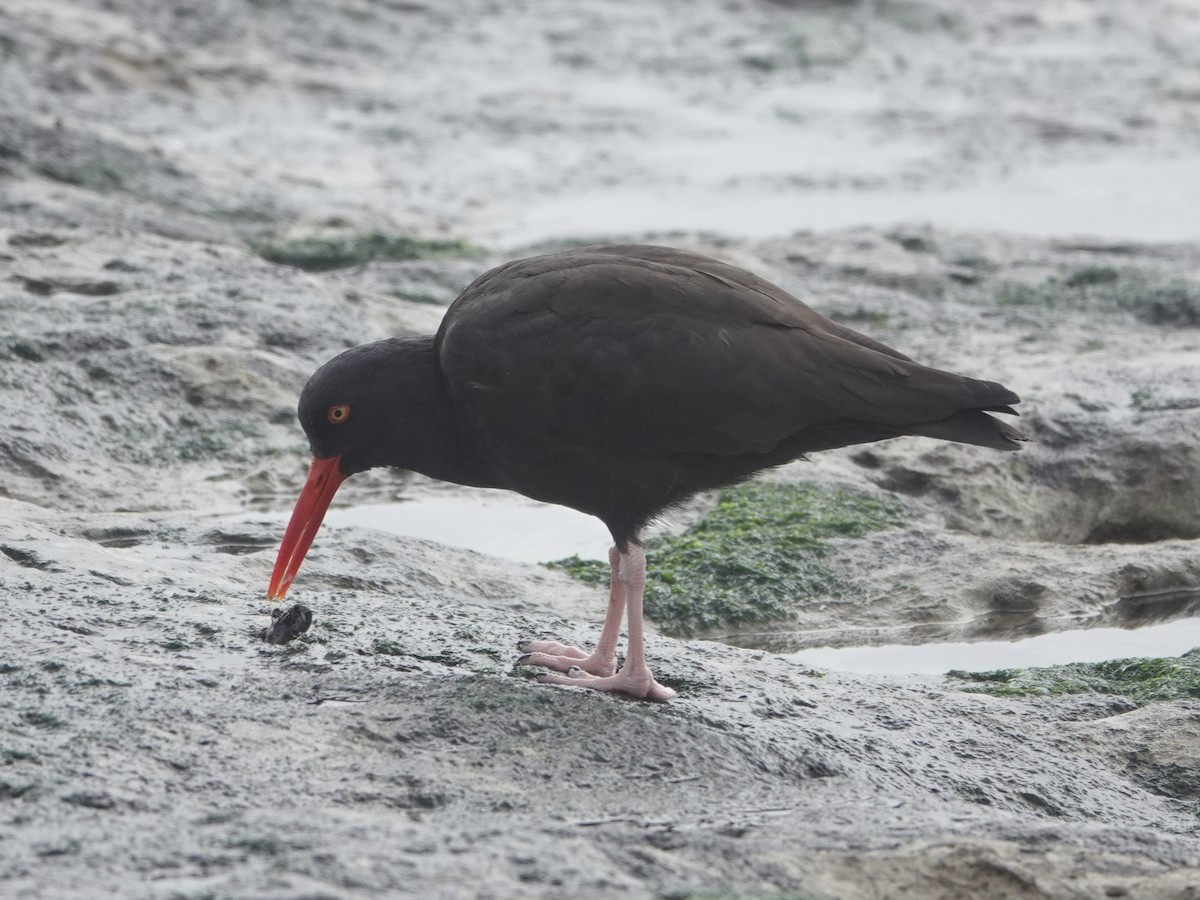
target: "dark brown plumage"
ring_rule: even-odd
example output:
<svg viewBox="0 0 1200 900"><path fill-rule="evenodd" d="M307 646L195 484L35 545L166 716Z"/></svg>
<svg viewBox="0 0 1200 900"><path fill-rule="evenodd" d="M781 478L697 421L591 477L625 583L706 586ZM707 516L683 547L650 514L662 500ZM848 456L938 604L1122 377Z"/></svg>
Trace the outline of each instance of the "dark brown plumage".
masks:
<svg viewBox="0 0 1200 900"><path fill-rule="evenodd" d="M662 699L673 693L653 681L640 650L644 559L637 541L641 530L655 515L700 491L732 483L810 452L904 435L922 435L1007 450L1017 449L1024 436L987 413L1010 412L1019 398L1001 385L928 368L813 311L779 288L740 268L683 250L635 245L586 247L509 263L480 276L449 308L435 337L383 341L346 352L320 368L303 390L299 415L315 454L314 467L285 539L270 588L274 597L286 592L341 478L374 466L396 466L467 485L505 488L597 516L609 527L615 541L610 612L597 652L590 654L550 642L531 643L525 662L573 671L567 681ZM626 667L612 676L621 610L630 605L630 652Z"/></svg>

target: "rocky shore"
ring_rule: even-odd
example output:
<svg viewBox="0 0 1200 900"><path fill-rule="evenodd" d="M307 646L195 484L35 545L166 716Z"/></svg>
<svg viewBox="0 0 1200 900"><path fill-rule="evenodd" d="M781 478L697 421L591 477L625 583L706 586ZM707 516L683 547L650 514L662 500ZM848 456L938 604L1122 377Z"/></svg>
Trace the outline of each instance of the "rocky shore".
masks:
<svg viewBox="0 0 1200 900"><path fill-rule="evenodd" d="M291 596L313 610L313 628L285 646L262 642L270 564L308 461L293 405L307 374L337 350L388 335L429 333L454 295L487 266L563 242L626 237L685 246L752 268L828 314L927 363L1004 382L1023 396L1021 427L1037 442L1017 455L910 439L822 454L769 474L767 482L866 497L899 511L881 527L823 540L821 563L840 589L803 596L773 631L827 642L1002 637L1193 616L1200 584L1200 238L1178 223L1104 219L1062 235L1016 216L1004 222L873 212L856 225L815 211L954 196L1049 166L1187 164L1200 122L1200 22L1189 6L1164 3L768 3L495 7L386 2L206 5L15 0L0 10L0 564L0 894L25 897L265 897L996 898L1200 898L1200 710L1189 658L1153 672L1177 687L1156 695L1115 687L988 694L985 681L818 671L791 657L706 639L754 629L660 618L649 652L680 698L665 707L538 685L513 665L517 640L539 634L586 643L603 615L603 592L562 572L358 528L324 529ZM386 471L348 481L338 500L377 503L452 489ZM704 497L665 533L709 514ZM622 198L645 199L644 227ZM784 200L803 213L776 228Z"/></svg>

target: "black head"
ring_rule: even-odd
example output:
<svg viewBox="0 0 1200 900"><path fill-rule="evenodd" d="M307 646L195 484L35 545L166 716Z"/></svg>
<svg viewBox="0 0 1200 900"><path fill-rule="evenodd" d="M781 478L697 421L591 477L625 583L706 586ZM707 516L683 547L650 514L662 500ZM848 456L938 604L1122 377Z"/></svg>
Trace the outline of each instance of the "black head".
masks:
<svg viewBox="0 0 1200 900"><path fill-rule="evenodd" d="M324 365L312 376L301 394L298 413L315 457L285 534L267 593L280 600L289 588L341 482L349 475L378 466L420 468L423 460L441 457L439 442L429 440L431 422L435 425L447 415L440 397L432 339L388 340L346 351Z"/></svg>
<svg viewBox="0 0 1200 900"><path fill-rule="evenodd" d="M420 370L426 366L421 350L426 341L391 339L350 349L330 360L315 372L302 391L298 408L299 418L315 458L340 458L340 473L347 476L373 467L403 464L406 426L420 425L407 421L413 417L405 413L412 398L422 394L426 377Z"/></svg>

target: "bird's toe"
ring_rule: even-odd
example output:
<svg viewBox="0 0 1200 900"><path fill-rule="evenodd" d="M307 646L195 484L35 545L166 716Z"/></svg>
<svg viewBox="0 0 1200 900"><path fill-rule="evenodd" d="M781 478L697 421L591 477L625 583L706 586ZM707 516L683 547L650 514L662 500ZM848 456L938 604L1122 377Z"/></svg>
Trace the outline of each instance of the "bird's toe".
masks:
<svg viewBox="0 0 1200 900"><path fill-rule="evenodd" d="M600 676L593 675L577 666L572 666L564 673L542 673L537 676L538 683L580 687L606 692L620 693L640 699L656 702L666 702L677 695L675 690L660 683L646 670L642 673L627 674L623 671L612 675Z"/></svg>
<svg viewBox="0 0 1200 900"><path fill-rule="evenodd" d="M524 654L537 653L549 655L569 657L577 659L584 659L589 656L588 652L574 646L551 640L520 640L517 645L517 649Z"/></svg>
<svg viewBox="0 0 1200 900"><path fill-rule="evenodd" d="M569 686L587 686L580 679L571 677L565 674L546 672L536 675L536 681L541 684L549 684Z"/></svg>
<svg viewBox="0 0 1200 900"><path fill-rule="evenodd" d="M539 651L532 651L524 654L516 660L515 665L542 667L567 674L574 670L590 675L601 676L611 675L615 668L615 660L607 660L592 656L561 655Z"/></svg>

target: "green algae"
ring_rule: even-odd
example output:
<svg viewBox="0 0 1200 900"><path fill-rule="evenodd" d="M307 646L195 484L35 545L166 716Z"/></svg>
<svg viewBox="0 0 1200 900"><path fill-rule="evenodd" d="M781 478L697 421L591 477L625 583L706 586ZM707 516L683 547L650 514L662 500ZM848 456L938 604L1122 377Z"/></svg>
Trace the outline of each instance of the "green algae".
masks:
<svg viewBox="0 0 1200 900"><path fill-rule="evenodd" d="M359 265L373 261L405 261L451 257L467 257L480 255L481 249L463 240L422 239L405 235L391 235L376 231L360 234L311 237L276 243L265 241L253 243L252 248L259 256L271 262L295 267L307 271L322 272Z"/></svg>
<svg viewBox="0 0 1200 900"><path fill-rule="evenodd" d="M1159 700L1200 698L1200 647L1176 658L1138 658L1114 660L1096 663L1074 663L1041 668L996 670L983 672L968 672L957 670L947 673L948 678L964 683L960 690L997 696L1023 697L1089 693L1122 696L1138 704Z"/></svg>
<svg viewBox="0 0 1200 900"><path fill-rule="evenodd" d="M1062 272L1038 284L1002 283L990 299L997 305L1008 307L1034 306L1053 309L1111 312L1126 311L1141 321L1154 325L1200 327L1200 282L1132 267L1086 266Z"/></svg>
<svg viewBox="0 0 1200 900"><path fill-rule="evenodd" d="M714 508L681 535L663 535L647 540L648 576L645 599L645 613L669 635L686 636L722 627L787 621L795 608L816 597L845 596L853 589L822 563L830 539L859 537L872 531L898 526L907 518L902 506L857 491L824 488L810 483L792 484L752 482L722 491ZM607 584L608 565L574 557L549 564L589 584Z"/></svg>
<svg viewBox="0 0 1200 900"><path fill-rule="evenodd" d="M409 651L399 643L388 638L375 638L372 647L372 652L378 655L395 656L405 656L409 655Z"/></svg>

